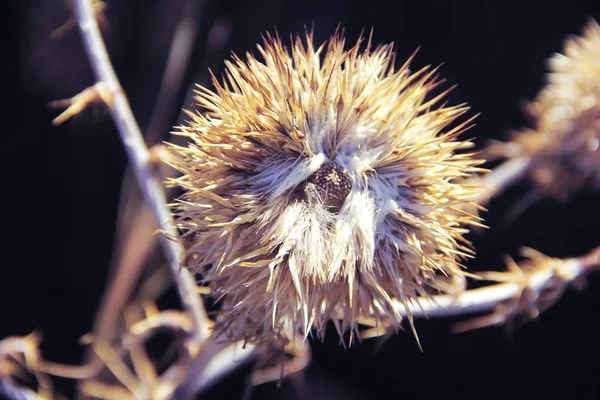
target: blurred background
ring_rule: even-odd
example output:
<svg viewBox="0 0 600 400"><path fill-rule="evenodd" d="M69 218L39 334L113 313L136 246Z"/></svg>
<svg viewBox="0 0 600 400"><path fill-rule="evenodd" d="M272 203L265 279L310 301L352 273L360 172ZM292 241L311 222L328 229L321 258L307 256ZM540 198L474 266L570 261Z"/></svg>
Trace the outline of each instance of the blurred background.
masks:
<svg viewBox="0 0 600 400"><path fill-rule="evenodd" d="M488 139L503 139L510 130L529 124L519 108L523 99L532 99L544 83L545 59L561 49L566 35L579 34L590 16L600 20L600 1L497 1L219 0L108 0L105 36L114 66L140 125L154 143L167 138L170 127L180 122L180 108L192 106L190 92L193 82L210 85L209 67L219 76L225 59L232 51L240 55L253 50L264 32L277 30L283 38L314 24L316 42L324 41L341 23L351 44L363 29L374 29L374 42L395 42L399 65L420 46L413 68L444 63L440 70L449 85L459 84L449 97L451 104L468 102L473 114L480 113L475 126L465 134L482 147ZM127 160L109 115L98 106L57 128L50 124L59 111L48 109L49 101L72 97L94 81L76 28L52 38L52 32L70 18L68 2L56 0L4 0L0 9L0 95L3 101L0 110L0 159L2 175L3 260L0 279L0 337L28 334L35 329L43 334L42 352L47 359L68 363L80 363L82 352L77 339L89 331L110 271L121 183ZM424 352L420 350L409 330L387 340L368 340L344 351L333 329L324 342L313 342L313 361L302 377L256 387L251 399L505 399L600 399L600 275L589 278L589 288L579 293L569 290L558 304L535 320L513 331L492 328L456 335L449 332L456 319L418 320L416 326ZM600 193L583 190L573 195L567 204L539 201L511 222L505 216L528 189L521 184L493 201L484 217L490 230L471 234L478 257L467 265L474 270L504 269L503 254L517 255L519 246L530 246L556 258L580 255L600 244ZM200 398L241 399L251 366L229 376ZM169 90L159 93L170 50L189 60L171 74ZM71 382L58 379L58 391L71 394ZM180 38L171 50L178 25Z"/></svg>

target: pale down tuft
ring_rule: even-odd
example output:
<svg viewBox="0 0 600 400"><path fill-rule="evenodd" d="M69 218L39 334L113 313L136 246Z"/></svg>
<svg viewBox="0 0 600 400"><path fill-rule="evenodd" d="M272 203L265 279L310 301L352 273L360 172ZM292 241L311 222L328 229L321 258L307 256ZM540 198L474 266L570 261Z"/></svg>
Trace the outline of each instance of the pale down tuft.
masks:
<svg viewBox="0 0 600 400"><path fill-rule="evenodd" d="M427 68L411 73L408 62L396 70L391 44L372 48L369 40L364 47L361 40L346 52L342 35L335 34L329 41L315 49L311 32L304 39L296 38L288 50L279 39L268 35L258 48L260 59L248 53L245 61L235 56L227 64L223 83L214 78L215 91L199 87L196 100L203 110L188 113L191 119L179 132L189 138L188 147L171 147L177 161L171 162L183 175L172 182L186 191L174 206L187 248L187 266L201 273L221 306L215 330L232 340L243 339L253 343L271 343L292 334L308 335L313 330L322 337L328 321L333 321L340 334L356 331L361 316L401 323L401 311L394 307L395 299L406 305L420 297L447 290L466 275L459 261L472 253L465 238L466 226L478 222L476 217L460 210L474 198L478 188L464 183L479 163L471 154L457 151L471 147L470 142L456 140L469 122L452 123L468 109L464 106L437 106L445 92L435 97L429 92L440 84L435 71Z"/></svg>

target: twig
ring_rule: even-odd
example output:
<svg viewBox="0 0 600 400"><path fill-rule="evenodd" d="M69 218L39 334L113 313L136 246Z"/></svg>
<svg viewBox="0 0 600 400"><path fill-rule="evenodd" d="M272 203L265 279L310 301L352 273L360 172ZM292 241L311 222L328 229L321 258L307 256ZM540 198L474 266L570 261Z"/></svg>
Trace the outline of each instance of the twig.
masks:
<svg viewBox="0 0 600 400"><path fill-rule="evenodd" d="M584 256L562 260L550 258L530 249L525 250L525 255L530 257L528 265L522 268L513 263L508 273L492 272L479 274L485 279L506 282L477 289L467 290L458 296L448 295L439 295L428 298L420 298L409 305L407 311L401 302L396 301L396 307L401 314L411 314L413 318L447 317L492 311L492 315L461 323L457 327L456 331L462 331L501 324L523 312L536 311L531 317L536 317L540 312L555 303L568 285L580 283L582 279L594 270L600 270L600 246ZM360 322L375 327L362 332L361 337L379 336L385 333L385 327L377 327L377 321L367 318ZM542 296L546 290L550 293L546 297Z"/></svg>
<svg viewBox="0 0 600 400"><path fill-rule="evenodd" d="M131 184L134 178L128 166L121 187L121 196L118 215L119 225L116 240L117 250L112 262L113 275L105 293L94 323L95 340L109 340L124 305L130 297L149 256L154 250L156 238L145 234L156 230L155 221L147 205L141 202L141 195L135 186ZM187 0L183 8L181 17L171 43L167 64L153 113L145 135L145 143L152 149L170 129L165 124L168 120L169 110L180 87L199 25L196 20L205 3L192 0ZM169 281L168 276L162 285L166 286Z"/></svg>
<svg viewBox="0 0 600 400"><path fill-rule="evenodd" d="M108 23L105 13L107 6L105 2L101 0L92 0L92 5L96 17L101 27L107 25ZM73 17L70 17L65 23L51 33L51 39L58 39L77 27L77 23Z"/></svg>
<svg viewBox="0 0 600 400"><path fill-rule="evenodd" d="M47 375L41 372L38 368L41 357L39 349L40 338L35 332L25 337L14 336L8 337L0 341L0 394L3 393L11 399L46 400L51 400L54 396L54 392L52 383ZM21 383L15 378L27 372L32 373L38 383L33 387L29 387Z"/></svg>
<svg viewBox="0 0 600 400"><path fill-rule="evenodd" d="M123 306L130 297L148 258L155 246L155 238L144 234L156 230L156 224L148 208L144 203L140 203L141 195L131 182L134 178L128 166L123 179L119 209L119 227L116 238L118 249L112 263L114 274L102 300L94 325L94 332L97 340L108 340ZM152 148L170 129L164 124L168 119L168 107L172 105L181 84L198 28L197 17L204 4L193 0L187 0L183 8L181 20L178 24L171 43L167 64L153 113L145 137L146 144Z"/></svg>
<svg viewBox="0 0 600 400"><path fill-rule="evenodd" d="M182 17L178 24L171 41L166 67L146 134L146 141L152 146L160 142L161 138L170 128L169 124L173 106L179 93L192 52L197 34L201 26L199 18L206 5L204 0L186 0L182 12Z"/></svg>
<svg viewBox="0 0 600 400"><path fill-rule="evenodd" d="M476 185L480 185L482 188L476 203L483 206L487 204L491 199L499 194L522 177L527 171L531 163L531 158L524 156L519 156L508 160L495 168L488 174L478 177L472 178L469 183Z"/></svg>
<svg viewBox="0 0 600 400"><path fill-rule="evenodd" d="M259 354L257 350L252 344L246 344L242 341L234 342L219 342L216 340L211 340L208 347L203 348L191 367L186 379L175 392L173 398L193 398L195 394L202 392L211 386L231 371L246 364Z"/></svg>
<svg viewBox="0 0 600 400"><path fill-rule="evenodd" d="M116 125L146 203L150 206L161 230L160 241L171 269L180 296L185 309L189 311L194 321L196 335L201 339L208 338L209 332L206 322L208 318L200 298L195 292L195 280L189 271L181 267L181 257L183 253L183 249L177 238L178 234L175 228L169 211L166 207L166 200L161 182L154 172L150 155L127 99L113 69L95 17L91 0L74 0L74 11L91 65L98 82L102 82L112 97L110 108L111 115Z"/></svg>

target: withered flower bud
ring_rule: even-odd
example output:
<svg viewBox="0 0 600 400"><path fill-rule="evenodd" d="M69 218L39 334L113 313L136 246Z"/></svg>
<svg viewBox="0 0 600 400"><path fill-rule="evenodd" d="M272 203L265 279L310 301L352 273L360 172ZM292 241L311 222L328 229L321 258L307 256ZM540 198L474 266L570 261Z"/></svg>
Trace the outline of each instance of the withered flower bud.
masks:
<svg viewBox="0 0 600 400"><path fill-rule="evenodd" d="M229 338L264 343L283 338L285 331L306 335L313 329L322 336L328 321L333 320L341 333L357 328L359 316L372 316L380 320L403 320L392 299L407 305L418 296L428 296L447 288L449 279L465 275L458 261L470 253L465 227L477 218L461 210L478 189L464 183L479 162L470 154L456 151L470 147L470 143L456 139L469 121L445 129L468 109L463 106L435 107L445 93L430 99L430 91L439 84L434 71L426 68L412 74L407 63L397 70L394 66L394 54L391 45L361 48L362 39L347 52L340 34L315 49L310 32L304 41L298 37L287 51L279 39L268 35L263 46L257 47L263 61L248 54L245 61L235 56L228 63L223 83L214 78L215 91L199 87L197 101L203 111L189 112L190 121L179 130L191 141L187 147L171 147L179 161L172 164L184 175L172 182L186 190L175 206L179 227L189 239L187 249L190 266L201 272L222 306L214 329Z"/></svg>
<svg viewBox="0 0 600 400"><path fill-rule="evenodd" d="M585 185L600 188L600 26L592 20L585 29L581 37L570 37L565 43L563 54L555 54L548 61L550 72L547 76L547 84L539 93L535 100L527 106L527 112L535 122L533 128L520 130L514 134L511 142L494 144L489 151L504 157L514 157L525 155L532 160L528 171L539 196L546 196L564 200L573 192Z"/></svg>

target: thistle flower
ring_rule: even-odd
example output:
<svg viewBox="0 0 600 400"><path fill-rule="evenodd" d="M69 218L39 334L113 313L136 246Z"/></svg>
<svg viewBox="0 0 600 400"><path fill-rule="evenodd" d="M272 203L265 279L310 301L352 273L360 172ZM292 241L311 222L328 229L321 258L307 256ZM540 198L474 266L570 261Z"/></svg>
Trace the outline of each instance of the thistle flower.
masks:
<svg viewBox="0 0 600 400"><path fill-rule="evenodd" d="M600 26L592 19L580 37L570 37L565 43L563 54L555 54L548 61L550 72L547 76L547 84L532 103L528 105L526 110L535 122L533 129L525 129L514 133L512 142L496 144L489 151L505 157L516 157L524 154L532 160L529 172L539 194L565 200L570 193L586 184L596 188L600 187L600 74Z"/></svg>
<svg viewBox="0 0 600 400"><path fill-rule="evenodd" d="M189 147L171 147L177 160L171 164L184 174L172 182L186 191L174 206L187 247L187 266L199 270L222 305L215 329L232 340L243 339L256 343L271 342L299 332L306 336L313 328L320 337L331 319L340 333L355 331L361 315L399 323L403 318L392 302L396 298L406 305L418 297L444 291L452 280L466 275L459 261L472 253L464 235L477 218L460 210L472 199L477 188L463 183L479 163L469 154L456 151L471 147L470 142L456 140L469 121L445 130L453 121L468 110L464 105L433 108L446 93L428 99L429 94L440 82L429 67L411 74L408 61L399 70L394 67L395 56L391 44L372 48L370 40L362 51L362 40L345 52L343 36L338 34L316 49L310 32L304 41L298 36L287 51L280 39L267 35L262 46L257 46L263 62L248 53L245 61L235 56L227 64L223 84L214 78L215 92L199 86L196 100L205 111L188 112L191 119L179 132L190 139Z"/></svg>

